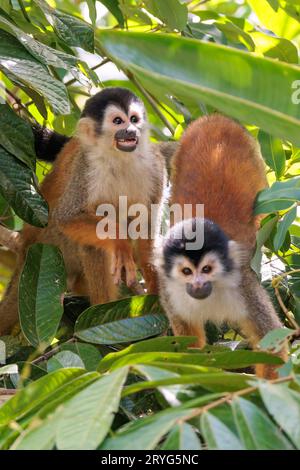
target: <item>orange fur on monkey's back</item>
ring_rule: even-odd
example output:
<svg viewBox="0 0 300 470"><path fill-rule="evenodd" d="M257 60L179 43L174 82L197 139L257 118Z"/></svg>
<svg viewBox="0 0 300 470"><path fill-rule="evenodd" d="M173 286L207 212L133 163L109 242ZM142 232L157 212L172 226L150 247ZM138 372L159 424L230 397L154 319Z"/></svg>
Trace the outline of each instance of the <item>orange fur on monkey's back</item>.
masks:
<svg viewBox="0 0 300 470"><path fill-rule="evenodd" d="M190 125L181 139L180 146L173 160L172 197L171 203L188 204L204 204L204 216L218 224L231 239L253 245L259 220L252 215L256 194L267 185L263 162L257 142L252 138L244 128L234 121L221 115L215 114L200 118Z"/></svg>

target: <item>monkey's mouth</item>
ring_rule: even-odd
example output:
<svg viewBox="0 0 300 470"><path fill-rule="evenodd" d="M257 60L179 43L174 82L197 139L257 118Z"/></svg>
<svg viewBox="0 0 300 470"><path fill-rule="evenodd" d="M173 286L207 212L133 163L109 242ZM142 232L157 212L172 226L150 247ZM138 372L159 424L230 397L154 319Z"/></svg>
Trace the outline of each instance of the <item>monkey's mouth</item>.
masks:
<svg viewBox="0 0 300 470"><path fill-rule="evenodd" d="M138 143L138 138L136 137L131 137L133 138L121 139L116 139L116 146L118 150L125 152L130 152L134 151L137 147Z"/></svg>

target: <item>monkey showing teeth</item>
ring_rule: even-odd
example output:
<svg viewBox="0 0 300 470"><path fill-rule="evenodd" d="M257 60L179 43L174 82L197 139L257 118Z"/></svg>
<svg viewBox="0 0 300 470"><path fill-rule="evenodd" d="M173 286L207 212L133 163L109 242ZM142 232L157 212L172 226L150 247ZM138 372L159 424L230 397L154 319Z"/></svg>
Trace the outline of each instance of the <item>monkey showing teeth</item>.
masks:
<svg viewBox="0 0 300 470"><path fill-rule="evenodd" d="M206 342L204 325L207 319L217 324L226 322L239 329L247 338L254 348L262 337L271 330L282 326L267 294L258 281L255 274L250 267L250 261L255 247L256 233L261 218L253 215L254 204L257 193L266 186L264 166L259 147L257 143L242 126L230 119L217 114L198 119L189 126L182 138L178 149L173 159L171 206L176 203L184 210L184 204L191 204L193 209L192 215L172 227L158 250L158 266L161 301L169 318L175 335L189 335L197 337L196 347L203 347ZM276 369L272 366L256 365L256 373L266 378L276 377ZM203 204L205 218L196 218L197 204ZM286 359L286 346L280 352L281 358ZM200 233L201 243L197 239Z"/></svg>
<svg viewBox="0 0 300 470"><path fill-rule="evenodd" d="M117 298L117 285L124 276L129 287L136 281L136 266L142 270L148 293L155 293L157 289L156 274L151 263L152 247L153 241L150 236L158 223L158 217L151 215L151 204L160 205L165 177L164 160L158 148L151 145L149 139L147 118L143 103L130 90L122 88L107 88L87 100L77 126L76 135L70 139L40 128L35 129L37 153L41 159L45 151L45 159L55 160L52 170L45 178L41 186L41 192L49 205L49 218L48 227L41 229L26 224L22 232L22 248L18 256L17 267L5 296L0 305L0 336L9 332L18 319L18 284L28 247L35 242L54 244L61 249L66 267L68 283L68 290L77 295L89 295L91 304L100 304ZM115 236L99 237L96 230L99 222L105 217L96 210L103 205L112 207L118 217L120 196L126 196L128 208L140 203L146 208L149 215L149 238L140 238L132 243L132 238L120 236L120 219L114 223Z"/></svg>

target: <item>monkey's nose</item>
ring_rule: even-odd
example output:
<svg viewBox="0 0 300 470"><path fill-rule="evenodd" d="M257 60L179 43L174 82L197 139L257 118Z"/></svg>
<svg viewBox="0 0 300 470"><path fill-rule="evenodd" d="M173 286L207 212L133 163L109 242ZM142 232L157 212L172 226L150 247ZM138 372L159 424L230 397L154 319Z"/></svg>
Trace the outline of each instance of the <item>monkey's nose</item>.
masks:
<svg viewBox="0 0 300 470"><path fill-rule="evenodd" d="M197 284L188 283L186 286L186 290L188 294L192 297L196 299L204 299L208 297L211 293L212 291L212 287L211 282L206 282L200 286Z"/></svg>

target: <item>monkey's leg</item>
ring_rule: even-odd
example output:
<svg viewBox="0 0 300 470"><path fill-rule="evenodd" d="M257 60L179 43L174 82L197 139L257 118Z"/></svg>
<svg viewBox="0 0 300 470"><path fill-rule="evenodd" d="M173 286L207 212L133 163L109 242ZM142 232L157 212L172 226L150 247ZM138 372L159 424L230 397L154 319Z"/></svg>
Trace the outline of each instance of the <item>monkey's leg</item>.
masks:
<svg viewBox="0 0 300 470"><path fill-rule="evenodd" d="M172 329L175 336L196 336L197 340L189 346L194 347L202 349L206 344L206 337L204 327L198 326L200 325L192 324L188 323L179 317L174 315L170 315L169 317Z"/></svg>
<svg viewBox="0 0 300 470"><path fill-rule="evenodd" d="M242 330L249 340L250 343L254 348L260 340L271 330L283 327L277 315L270 299L267 293L259 283L255 274L250 268L243 270L242 277L242 282L241 289L245 300L248 313L247 318L240 323L241 328ZM257 376L269 379L273 379L277 377L277 367L269 365L260 364L256 366L256 372ZM285 362L287 359L287 352L288 354L287 344L285 343L282 349L278 354Z"/></svg>
<svg viewBox="0 0 300 470"><path fill-rule="evenodd" d="M139 265L141 269L146 285L148 294L158 294L158 282L157 273L154 266L151 262L153 253L153 240L149 239L138 239L138 253Z"/></svg>
<svg viewBox="0 0 300 470"><path fill-rule="evenodd" d="M101 249L96 249L92 247L83 247L80 252L85 277L87 284L91 304L99 304L108 302L117 299L118 294L118 290L113 281L113 278L110 271L110 262L109 255Z"/></svg>
<svg viewBox="0 0 300 470"><path fill-rule="evenodd" d="M20 274L20 270L18 268L13 275L7 289L3 299L0 304L0 336L10 334L13 327L17 324L19 320L18 307L18 287Z"/></svg>

